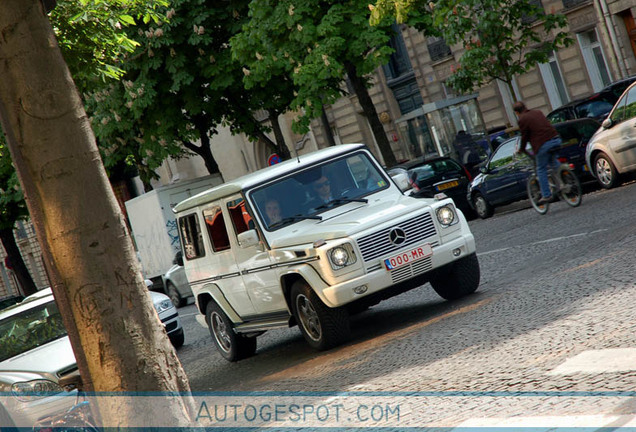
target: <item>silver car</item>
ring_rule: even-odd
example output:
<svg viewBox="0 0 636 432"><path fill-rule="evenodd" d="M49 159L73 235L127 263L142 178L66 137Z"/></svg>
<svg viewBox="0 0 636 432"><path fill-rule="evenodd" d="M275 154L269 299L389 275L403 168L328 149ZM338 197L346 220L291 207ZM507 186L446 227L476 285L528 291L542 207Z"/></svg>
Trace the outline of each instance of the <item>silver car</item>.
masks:
<svg viewBox="0 0 636 432"><path fill-rule="evenodd" d="M65 396L64 391L58 384L59 379L68 375L77 370L76 362L65 327L49 287L25 299L20 303L0 311L0 430L13 427L29 427L68 410L77 400L73 397ZM176 309L168 297L160 293L150 292L154 306L174 346L179 347L184 343L184 334Z"/></svg>
<svg viewBox="0 0 636 432"><path fill-rule="evenodd" d="M586 150L586 161L596 179L605 188L612 188L620 183L620 175L636 171L636 82L626 89L614 106L607 119L603 122L601 128L591 137Z"/></svg>

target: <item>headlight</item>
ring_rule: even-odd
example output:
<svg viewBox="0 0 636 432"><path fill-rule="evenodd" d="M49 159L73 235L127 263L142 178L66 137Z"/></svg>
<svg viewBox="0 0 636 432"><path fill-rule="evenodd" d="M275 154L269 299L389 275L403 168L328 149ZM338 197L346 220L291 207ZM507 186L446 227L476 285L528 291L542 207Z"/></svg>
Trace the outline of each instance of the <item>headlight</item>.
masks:
<svg viewBox="0 0 636 432"><path fill-rule="evenodd" d="M170 299L166 299L159 302L160 303L155 303L154 306L158 314L173 307L173 305Z"/></svg>
<svg viewBox="0 0 636 432"><path fill-rule="evenodd" d="M347 243L343 245L332 248L328 253L330 263L333 269L337 270L354 263L357 261L355 254L351 245Z"/></svg>
<svg viewBox="0 0 636 432"><path fill-rule="evenodd" d="M28 402L35 399L39 399L63 392L64 390L55 382L43 379L34 380L25 382L17 382L12 385L11 390L14 397L22 402Z"/></svg>
<svg viewBox="0 0 636 432"><path fill-rule="evenodd" d="M457 218L456 214L451 205L447 205L437 209L436 214L438 220L441 225L447 227L451 225L456 222Z"/></svg>

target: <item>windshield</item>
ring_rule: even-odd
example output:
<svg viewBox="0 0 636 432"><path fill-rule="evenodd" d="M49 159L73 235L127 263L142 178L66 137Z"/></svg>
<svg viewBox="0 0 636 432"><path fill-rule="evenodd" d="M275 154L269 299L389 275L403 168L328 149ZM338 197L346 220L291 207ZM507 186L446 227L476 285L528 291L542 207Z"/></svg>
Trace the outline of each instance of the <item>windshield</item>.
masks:
<svg viewBox="0 0 636 432"><path fill-rule="evenodd" d="M0 321L0 362L21 354L59 338L66 336L67 332L62 322L62 318L54 301L44 304L11 316Z"/></svg>
<svg viewBox="0 0 636 432"><path fill-rule="evenodd" d="M331 208L351 202L366 202L365 196L390 186L385 175L363 151L311 167L270 183L255 190L249 194L255 211L260 217L269 232L293 223L307 219L321 219L319 214Z"/></svg>

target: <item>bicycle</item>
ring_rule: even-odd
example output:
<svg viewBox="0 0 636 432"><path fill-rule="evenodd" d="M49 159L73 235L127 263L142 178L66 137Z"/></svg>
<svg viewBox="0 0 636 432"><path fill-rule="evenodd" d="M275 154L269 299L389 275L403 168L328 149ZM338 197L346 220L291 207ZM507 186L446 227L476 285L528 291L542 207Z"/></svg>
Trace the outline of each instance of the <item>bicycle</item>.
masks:
<svg viewBox="0 0 636 432"><path fill-rule="evenodd" d="M579 179L567 163L561 163L556 156L557 150L550 152L558 168L548 167L548 179L553 198L552 201L539 205L538 200L542 197L536 170L536 157L534 161L534 171L527 180L527 193L533 207L538 213L542 215L546 214L549 208L549 203L554 201L557 196L568 205L572 207L576 207L580 205L582 201L582 190Z"/></svg>

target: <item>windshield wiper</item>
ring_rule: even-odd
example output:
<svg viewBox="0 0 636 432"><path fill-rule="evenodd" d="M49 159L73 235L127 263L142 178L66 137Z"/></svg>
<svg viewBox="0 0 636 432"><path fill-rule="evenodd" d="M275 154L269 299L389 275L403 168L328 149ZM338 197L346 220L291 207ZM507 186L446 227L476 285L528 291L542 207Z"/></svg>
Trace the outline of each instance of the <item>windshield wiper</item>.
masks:
<svg viewBox="0 0 636 432"><path fill-rule="evenodd" d="M286 217L270 225L269 226L270 229L290 223L296 222L308 219L321 220L322 220L322 216L308 215L294 215L296 216Z"/></svg>
<svg viewBox="0 0 636 432"><path fill-rule="evenodd" d="M317 207L316 210L319 210L329 208L336 205L344 204L352 202L355 202L368 203L368 199L364 198L337 198L332 200L327 203Z"/></svg>

